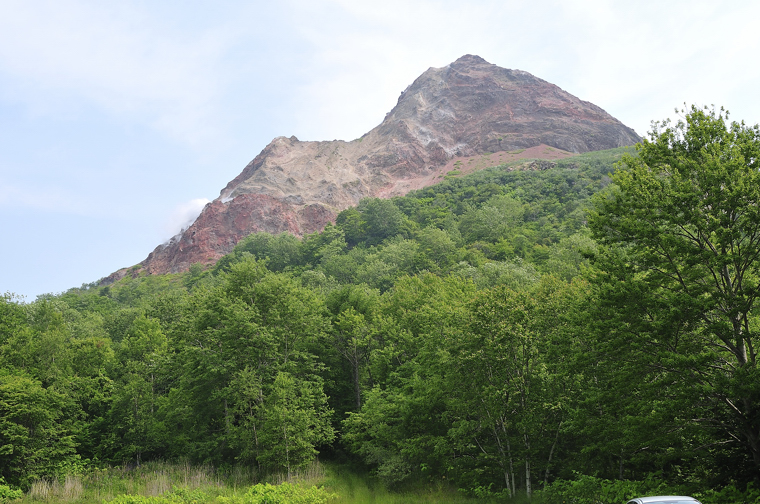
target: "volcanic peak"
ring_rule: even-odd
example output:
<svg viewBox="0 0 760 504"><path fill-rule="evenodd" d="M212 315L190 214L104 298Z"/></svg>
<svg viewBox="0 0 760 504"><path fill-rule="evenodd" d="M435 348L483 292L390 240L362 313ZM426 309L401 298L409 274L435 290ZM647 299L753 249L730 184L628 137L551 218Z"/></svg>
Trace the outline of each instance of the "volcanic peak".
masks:
<svg viewBox="0 0 760 504"><path fill-rule="evenodd" d="M229 252L239 240L251 233L261 231L276 233L286 231L298 236L320 230L342 210L357 204L361 198L370 196L387 198L436 183L459 160L488 155L487 159L512 160L518 151L527 150L535 157L566 155L631 145L641 140L637 134L597 106L579 99L556 86L524 71L501 68L476 55L465 55L445 67L428 69L401 93L397 103L378 126L354 141L300 141L295 136L275 138L222 190L218 198L206 206L193 224L169 242L157 248L139 265L151 274L185 271L194 263L211 264ZM106 281L114 281L139 267L114 273Z"/></svg>

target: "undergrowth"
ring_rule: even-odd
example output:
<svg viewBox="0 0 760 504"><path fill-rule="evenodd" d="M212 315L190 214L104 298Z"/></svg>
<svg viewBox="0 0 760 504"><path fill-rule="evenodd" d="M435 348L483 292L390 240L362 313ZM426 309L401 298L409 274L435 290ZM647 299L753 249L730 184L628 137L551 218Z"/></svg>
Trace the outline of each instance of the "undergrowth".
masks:
<svg viewBox="0 0 760 504"><path fill-rule="evenodd" d="M253 468L235 467L221 470L206 466L194 466L188 463L151 462L137 467L118 467L98 469L79 475L70 475L58 480L35 481L26 495L0 483L0 504L174 504L420 504L432 502L442 504L494 504L502 501L517 504L620 504L633 497L656 494L688 494L690 489L668 487L654 478L643 481L611 481L579 474L573 481L558 480L528 499L523 493L509 499L505 494L487 491L464 493L447 484L420 486L401 492L390 491L377 479L344 466L315 463L287 478L282 474L260 475ZM692 494L706 504L760 504L760 490L750 486L742 491L732 487Z"/></svg>
<svg viewBox="0 0 760 504"><path fill-rule="evenodd" d="M289 480L282 474L260 475L253 469L238 467L221 470L206 466L194 466L187 463L152 462L136 467L116 467L93 470L84 474L65 477L59 480L41 480L34 483L29 491L19 499L20 492L12 494L15 504L172 504L418 504L433 502L445 504L464 504L469 503L488 504L497 500L469 497L453 488L445 486L423 488L404 492L392 492L376 480L364 474L359 474L341 466L326 465L316 462L291 476Z"/></svg>

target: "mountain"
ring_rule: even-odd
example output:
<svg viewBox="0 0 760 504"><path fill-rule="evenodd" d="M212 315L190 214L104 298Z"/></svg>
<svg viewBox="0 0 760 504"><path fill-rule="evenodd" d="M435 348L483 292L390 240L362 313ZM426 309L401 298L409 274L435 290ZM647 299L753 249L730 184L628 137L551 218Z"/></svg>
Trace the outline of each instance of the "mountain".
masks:
<svg viewBox="0 0 760 504"><path fill-rule="evenodd" d="M357 204L361 198L369 196L387 198L436 183L451 170L467 171L520 158L557 158L585 152L631 145L641 140L636 133L595 105L581 100L552 84L523 71L500 68L475 55L465 55L446 67L429 69L402 92L396 105L377 127L354 141L300 141L295 136L274 138L221 192L219 197L207 205L191 226L154 250L138 267L117 271L105 281L115 281L127 274L143 270L152 275L186 270L194 263L211 264L232 250L239 240L251 233L261 231L276 233L286 231L299 236L320 230L342 210Z"/></svg>

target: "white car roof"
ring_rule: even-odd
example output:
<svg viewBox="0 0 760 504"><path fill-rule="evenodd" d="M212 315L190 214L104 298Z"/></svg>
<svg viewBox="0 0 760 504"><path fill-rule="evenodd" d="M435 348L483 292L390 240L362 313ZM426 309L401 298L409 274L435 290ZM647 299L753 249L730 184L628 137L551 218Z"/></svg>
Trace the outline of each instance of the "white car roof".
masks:
<svg viewBox="0 0 760 504"><path fill-rule="evenodd" d="M643 497L632 499L642 503L643 504L658 502L700 502L692 497L686 496L649 496L647 497Z"/></svg>

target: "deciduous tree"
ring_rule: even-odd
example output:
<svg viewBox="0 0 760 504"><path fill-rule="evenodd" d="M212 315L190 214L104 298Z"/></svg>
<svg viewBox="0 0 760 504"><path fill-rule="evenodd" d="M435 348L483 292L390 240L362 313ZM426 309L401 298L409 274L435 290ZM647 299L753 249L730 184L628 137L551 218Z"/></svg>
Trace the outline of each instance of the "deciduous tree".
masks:
<svg viewBox="0 0 760 504"><path fill-rule="evenodd" d="M682 391L701 407L683 415L723 435L715 442L744 446L754 462L756 479L760 472L760 376L757 369L757 299L760 292L760 129L736 122L728 123L728 112L690 107L676 124L667 121L654 123L650 138L638 146L638 155L625 155L613 179L615 187L598 198L589 223L595 237L606 248L597 261L600 299L615 308L607 311L616 321L607 336L621 359L637 359L643 373L656 374L670 381L677 377Z"/></svg>

